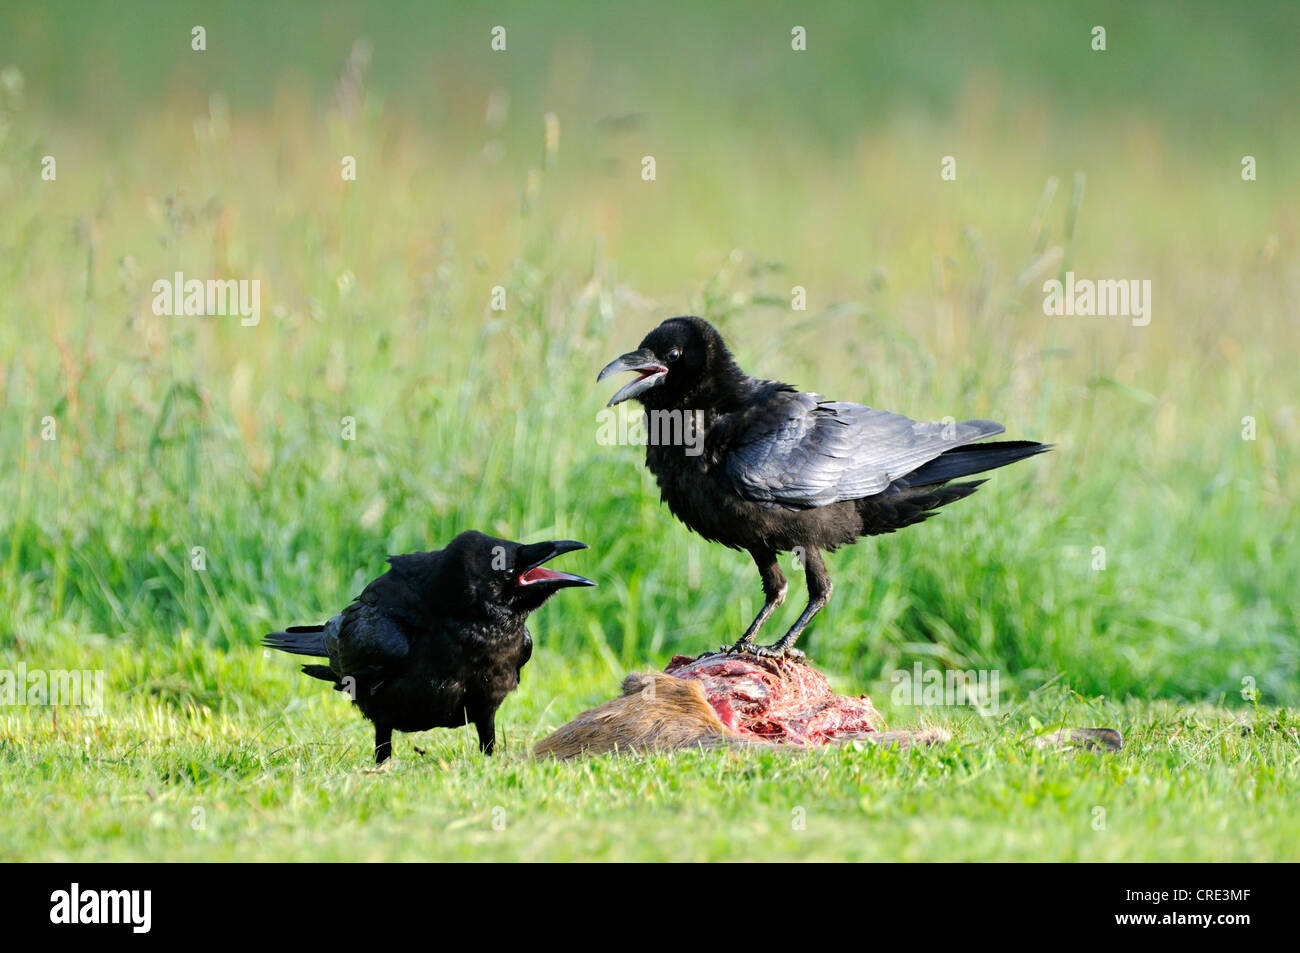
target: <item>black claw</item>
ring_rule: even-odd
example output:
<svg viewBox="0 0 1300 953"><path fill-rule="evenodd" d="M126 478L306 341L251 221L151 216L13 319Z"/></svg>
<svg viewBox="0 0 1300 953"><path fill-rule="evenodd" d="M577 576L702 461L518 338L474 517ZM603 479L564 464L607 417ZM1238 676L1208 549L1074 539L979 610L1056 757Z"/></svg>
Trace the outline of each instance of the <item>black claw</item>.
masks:
<svg viewBox="0 0 1300 953"><path fill-rule="evenodd" d="M724 644L720 648L718 653L707 652L698 657L715 654L736 655L748 654L765 658L785 658L801 662L806 660L806 656L803 651L792 646L782 646L778 643L773 645L757 645L750 641L746 641L742 639L729 646Z"/></svg>
<svg viewBox="0 0 1300 953"><path fill-rule="evenodd" d="M785 658L797 661L806 661L806 656L804 652L792 646L782 646L778 643L770 646L756 645L749 645L746 649L758 657L769 658Z"/></svg>

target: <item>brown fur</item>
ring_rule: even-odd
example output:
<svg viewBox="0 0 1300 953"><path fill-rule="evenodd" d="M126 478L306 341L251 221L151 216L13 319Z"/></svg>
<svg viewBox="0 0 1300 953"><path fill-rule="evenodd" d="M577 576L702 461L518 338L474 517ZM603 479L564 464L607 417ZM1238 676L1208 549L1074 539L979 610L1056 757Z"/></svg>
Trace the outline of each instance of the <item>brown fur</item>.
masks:
<svg viewBox="0 0 1300 953"><path fill-rule="evenodd" d="M564 759L611 752L666 751L692 747L755 746L804 750L792 745L779 746L729 733L707 700L700 683L655 672L630 673L622 684L623 695L579 715L534 746L534 756ZM928 746L947 742L950 735L938 728L913 731L866 732L843 736L839 741L859 741L904 747L916 744Z"/></svg>
<svg viewBox="0 0 1300 953"><path fill-rule="evenodd" d="M583 754L599 754L614 751L670 750L717 743L725 734L725 727L707 701L700 683L652 672L628 674L622 685L623 695L581 714L538 743L533 750L536 757L552 756L567 759Z"/></svg>
<svg viewBox="0 0 1300 953"><path fill-rule="evenodd" d="M1121 750L1123 745L1122 736L1119 731L1109 728L1094 728L1092 729L1062 729L1045 736L1041 736L1032 740L1033 746L1039 748L1063 749L1068 748L1080 748L1097 751L1112 752Z"/></svg>

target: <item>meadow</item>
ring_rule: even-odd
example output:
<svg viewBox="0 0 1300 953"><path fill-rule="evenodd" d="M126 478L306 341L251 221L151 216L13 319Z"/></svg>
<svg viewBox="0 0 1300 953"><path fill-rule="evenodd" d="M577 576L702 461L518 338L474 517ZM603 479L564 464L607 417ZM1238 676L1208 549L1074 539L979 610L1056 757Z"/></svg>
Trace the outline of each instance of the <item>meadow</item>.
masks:
<svg viewBox="0 0 1300 953"><path fill-rule="evenodd" d="M941 3L914 17L872 5L807 13L809 50L790 50L790 12L775 4L609 9L579 3L544 12L509 3L490 15L411 5L394 13L138 5L130 15L60 5L0 14L0 668L103 671L104 715L42 705L0 706L0 857L7 859L1298 859L1300 848L1297 398L1300 203L1293 7L1260 3L1248 17L1191 4L1046 13L1036 5L974 14ZM840 690L869 693L894 726L941 723L956 740L927 751L726 752L535 765L527 744L615 691L623 674L734 639L762 601L749 557L702 542L669 516L635 446L602 446L597 416L613 389L594 375L663 318L685 312L715 321L748 371L920 418L991 418L1056 450L1011 469L929 523L830 556L837 590L803 646ZM558 595L530 623L539 651L499 715L504 757L478 759L468 732L400 736L393 766L371 769L367 726L345 703L256 646L266 630L328 618L383 569L385 554L433 548L467 527L514 539L577 538L592 546L564 563L601 585ZM1000 673L1000 714L891 705L892 673L914 666ZM1044 280L1077 276L1151 281L1151 320L1043 314ZM175 275L260 280L261 317L156 315L153 282ZM1114 756L1037 750L1028 740L1061 725L1119 727L1127 746ZM803 603L802 579L788 567L792 598L769 626L789 624ZM1110 49L1088 49L1090 23L1109 23ZM493 23L509 23L508 51L488 49ZM207 20L207 51L190 50L190 25Z"/></svg>

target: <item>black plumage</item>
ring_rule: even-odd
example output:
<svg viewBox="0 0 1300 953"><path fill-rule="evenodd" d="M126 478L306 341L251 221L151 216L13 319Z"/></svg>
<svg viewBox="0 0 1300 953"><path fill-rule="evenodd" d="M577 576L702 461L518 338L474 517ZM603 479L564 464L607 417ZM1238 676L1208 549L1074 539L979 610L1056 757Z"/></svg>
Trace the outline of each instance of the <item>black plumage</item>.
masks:
<svg viewBox="0 0 1300 953"><path fill-rule="evenodd" d="M343 611L321 625L292 627L266 636L262 644L288 653L328 658L328 665L304 665L302 671L348 693L362 713L374 723L376 759L380 764L390 756L392 730L409 732L474 723L482 752L491 755L495 744L495 713L507 694L518 686L521 670L532 655L532 639L525 625L526 617L562 587L596 585L584 577L543 568L542 564L559 554L588 547L579 541L559 540L526 545L469 531L456 536L444 549L389 557L390 569L372 582Z"/></svg>
<svg viewBox="0 0 1300 953"><path fill-rule="evenodd" d="M681 521L707 539L749 552L760 570L765 596L765 605L731 650L774 656L802 657L793 643L830 598L833 587L820 552L923 521L937 509L972 493L983 481L949 482L1006 465L1050 448L1033 441L976 442L1005 431L993 421L921 422L890 412L801 392L782 382L752 378L738 367L719 332L697 316L668 319L643 339L639 349L614 360L597 377L628 370L638 375L611 398L610 405L636 398L649 414L646 465L657 479L663 500ZM793 626L772 646L755 646L753 637L785 598L788 585L778 563L779 553L797 552L807 576L809 604ZM656 434L683 433L681 441L655 440ZM683 418L674 431L665 415Z"/></svg>

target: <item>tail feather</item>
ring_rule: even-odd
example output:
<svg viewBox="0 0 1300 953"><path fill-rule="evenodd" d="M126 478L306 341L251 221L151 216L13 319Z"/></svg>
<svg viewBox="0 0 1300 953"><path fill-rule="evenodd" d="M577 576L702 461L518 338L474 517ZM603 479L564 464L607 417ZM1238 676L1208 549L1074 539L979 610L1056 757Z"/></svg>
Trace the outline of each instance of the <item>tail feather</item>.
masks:
<svg viewBox="0 0 1300 953"><path fill-rule="evenodd" d="M289 627L285 631L266 634L262 641L263 646L292 654L328 658L329 654L324 644L323 625Z"/></svg>
<svg viewBox="0 0 1300 953"><path fill-rule="evenodd" d="M1001 441L968 445L949 450L903 477L899 482L914 487L935 485L954 479L999 468L1051 449L1051 445L1032 441Z"/></svg>
<svg viewBox="0 0 1300 953"><path fill-rule="evenodd" d="M333 683L336 688L341 690L339 677L330 667L322 665L303 665L300 670L305 674L315 678Z"/></svg>
<svg viewBox="0 0 1300 953"><path fill-rule="evenodd" d="M970 495L985 481L978 480L969 482L913 487L897 482L886 493L857 500L857 507L863 523L860 535L867 536L889 533L923 521L934 515L939 508Z"/></svg>

